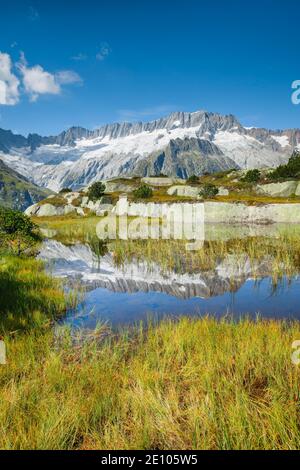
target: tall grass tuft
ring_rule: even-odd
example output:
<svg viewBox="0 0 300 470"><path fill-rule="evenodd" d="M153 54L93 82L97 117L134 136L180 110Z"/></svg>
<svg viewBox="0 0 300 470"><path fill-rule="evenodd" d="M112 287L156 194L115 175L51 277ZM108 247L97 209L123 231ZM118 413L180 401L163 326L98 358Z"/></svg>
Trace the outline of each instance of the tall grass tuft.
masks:
<svg viewBox="0 0 300 470"><path fill-rule="evenodd" d="M195 319L184 318L176 322L166 320L145 330L141 327L115 335L109 332L87 341L75 342L66 330L58 342L50 330L37 334L27 333L16 339L8 339L8 365L0 367L0 448L11 449L300 449L299 395L300 369L291 362L291 342L300 338L300 324L260 320L253 322L246 319L236 323L209 318Z"/></svg>
<svg viewBox="0 0 300 470"><path fill-rule="evenodd" d="M11 255L2 255L0 262L0 334L4 334L8 332L21 331L47 325L54 319L63 314L67 308L68 300L65 295L59 280L52 279L45 273L43 263L32 258L24 257L18 257Z"/></svg>

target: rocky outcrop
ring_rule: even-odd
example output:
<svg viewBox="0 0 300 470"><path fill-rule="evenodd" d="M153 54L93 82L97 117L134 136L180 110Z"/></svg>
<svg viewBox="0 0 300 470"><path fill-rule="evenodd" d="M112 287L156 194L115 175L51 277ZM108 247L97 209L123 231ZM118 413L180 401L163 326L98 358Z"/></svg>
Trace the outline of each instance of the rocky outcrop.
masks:
<svg viewBox="0 0 300 470"><path fill-rule="evenodd" d="M73 206L68 204L64 206L56 206L50 203L45 203L47 204L36 204L26 209L25 214L29 216L43 217L47 217L67 215L71 213L73 213L77 212L77 208Z"/></svg>
<svg viewBox="0 0 300 470"><path fill-rule="evenodd" d="M159 177L144 177L140 180L144 183L151 186L158 187L167 187L172 185L173 184L185 184L186 180L179 178Z"/></svg>
<svg viewBox="0 0 300 470"><path fill-rule="evenodd" d="M223 187L219 187L218 190L218 196L227 196L229 195L229 191L228 189Z"/></svg>
<svg viewBox="0 0 300 470"><path fill-rule="evenodd" d="M128 193L132 192L135 188L134 185L130 184L128 184L125 182L111 180L109 181L104 181L106 189L105 190L106 193L111 194L109 193L119 192L123 192Z"/></svg>
<svg viewBox="0 0 300 470"><path fill-rule="evenodd" d="M210 223L241 223L250 224L289 223L300 223L300 204L269 204L257 206L250 206L240 203L210 202L204 202L205 222Z"/></svg>
<svg viewBox="0 0 300 470"><path fill-rule="evenodd" d="M143 159L139 160L134 169L134 174L138 176L143 176L164 174L181 178L187 178L195 174L201 175L207 172L213 173L234 168L239 168L231 158L225 155L218 147L208 140L193 138L186 138L182 139L178 138L170 141L168 145L160 151L153 152Z"/></svg>
<svg viewBox="0 0 300 470"><path fill-rule="evenodd" d="M181 196L185 197L198 198L201 187L195 187L187 185L177 185L175 186L171 186L167 191L168 194L172 196Z"/></svg>
<svg viewBox="0 0 300 470"><path fill-rule="evenodd" d="M39 205L41 204L36 204L26 209L25 214L29 216L48 217L53 216L64 215L64 208L62 207L57 207L49 203L46 203L46 204Z"/></svg>
<svg viewBox="0 0 300 470"><path fill-rule="evenodd" d="M208 201L204 202L192 203L196 206L197 204L201 205L204 211L204 223L230 223L253 224L288 223L300 223L300 204L269 204L257 206L251 206L240 203L212 202ZM118 201L112 212L118 215L124 215L144 217L161 217L162 214L168 212L168 208L171 206L179 210L189 203L164 204L150 203L128 203L124 199Z"/></svg>
<svg viewBox="0 0 300 470"><path fill-rule="evenodd" d="M77 192L70 192L60 195L60 204L50 202L58 197L54 195L51 195L45 200L40 203L33 205L26 209L25 214L29 216L46 217L68 215L73 213L82 216L84 216L91 212L99 216L105 215L112 210L113 206L112 204L106 202L108 198L105 196L96 201L89 200L89 198Z"/></svg>
<svg viewBox="0 0 300 470"><path fill-rule="evenodd" d="M274 197L289 197L292 195L300 195L300 183L297 181L287 181L285 182L273 183L261 185L258 185L256 189L258 193L259 193Z"/></svg>

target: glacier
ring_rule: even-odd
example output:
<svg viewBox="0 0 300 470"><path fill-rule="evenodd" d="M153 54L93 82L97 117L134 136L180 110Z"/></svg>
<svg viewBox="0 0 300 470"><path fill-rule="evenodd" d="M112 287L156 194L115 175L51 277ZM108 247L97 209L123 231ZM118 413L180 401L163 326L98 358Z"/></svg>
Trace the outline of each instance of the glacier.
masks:
<svg viewBox="0 0 300 470"><path fill-rule="evenodd" d="M274 130L252 127L245 127L232 115L224 115L202 111L190 112L175 112L166 117L149 122L121 123L108 124L92 131L79 127L73 127L56 136L42 137L36 134L29 134L28 138L0 129L0 158L7 165L38 185L56 191L67 186L78 190L98 180L105 180L121 176L146 176L163 174L185 178L194 174L201 175L207 172L213 172L231 169L242 169L274 167L286 162L294 149L300 149L300 129Z"/></svg>

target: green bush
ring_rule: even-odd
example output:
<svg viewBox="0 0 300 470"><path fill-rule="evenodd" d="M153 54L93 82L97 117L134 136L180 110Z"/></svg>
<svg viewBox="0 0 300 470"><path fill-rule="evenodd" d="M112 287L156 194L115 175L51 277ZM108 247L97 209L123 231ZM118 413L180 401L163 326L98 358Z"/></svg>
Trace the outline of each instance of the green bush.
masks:
<svg viewBox="0 0 300 470"><path fill-rule="evenodd" d="M34 246L41 238L36 225L32 222L28 216L19 211L5 208L0 208L0 248L14 252L19 255L23 252Z"/></svg>
<svg viewBox="0 0 300 470"><path fill-rule="evenodd" d="M32 235L33 231L36 227L34 223L30 219L30 218L21 212L16 210L8 209L4 208L0 208L0 232L7 234L12 235L16 233L22 233L25 235Z"/></svg>
<svg viewBox="0 0 300 470"><path fill-rule="evenodd" d="M205 184L202 189L199 193L199 196L203 197L205 199L213 198L217 195L219 191L217 187L215 185L211 184Z"/></svg>
<svg viewBox="0 0 300 470"><path fill-rule="evenodd" d="M249 183L256 183L260 180L261 176L261 174L259 170L257 169L253 169L248 171L247 172L243 178L241 178L241 181Z"/></svg>
<svg viewBox="0 0 300 470"><path fill-rule="evenodd" d="M134 197L137 199L151 198L153 194L153 190L148 186L145 184L143 184L133 192Z"/></svg>
<svg viewBox="0 0 300 470"><path fill-rule="evenodd" d="M105 184L101 182L95 182L89 187L87 195L88 195L89 199L94 200L100 199L103 195L105 191Z"/></svg>
<svg viewBox="0 0 300 470"><path fill-rule="evenodd" d="M287 164L285 165L281 165L274 170L268 175L270 179L275 180L277 180L287 178L299 178L300 176L300 154L298 151L294 151Z"/></svg>
<svg viewBox="0 0 300 470"><path fill-rule="evenodd" d="M194 173L194 175L192 175L187 179L187 183L190 184L197 184L199 181L198 175L197 177Z"/></svg>

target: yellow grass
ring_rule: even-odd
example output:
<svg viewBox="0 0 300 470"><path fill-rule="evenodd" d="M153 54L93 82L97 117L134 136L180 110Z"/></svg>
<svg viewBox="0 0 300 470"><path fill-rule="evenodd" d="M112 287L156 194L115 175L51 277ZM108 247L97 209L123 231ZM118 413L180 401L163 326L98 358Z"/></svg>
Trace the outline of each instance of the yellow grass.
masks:
<svg viewBox="0 0 300 470"><path fill-rule="evenodd" d="M300 449L299 397L300 369L291 362L291 342L300 338L299 323L270 322L258 321L254 323L247 320L235 323L205 318L199 320L184 318L177 322L165 321L148 329L137 328L133 331L125 331L117 337L101 328L97 339L73 343L68 333L62 334L59 341L50 331L44 334L27 334L15 339L7 338L8 364L0 367L0 448L7 449Z"/></svg>

